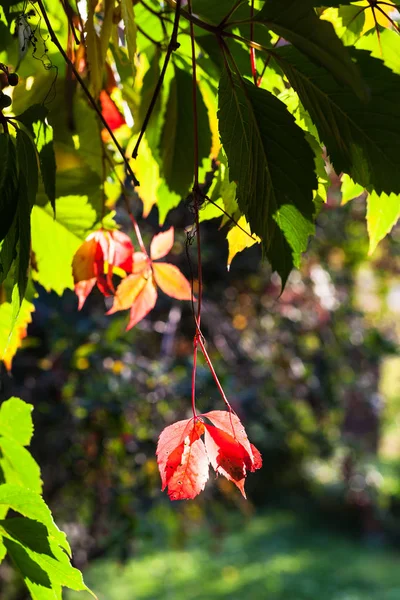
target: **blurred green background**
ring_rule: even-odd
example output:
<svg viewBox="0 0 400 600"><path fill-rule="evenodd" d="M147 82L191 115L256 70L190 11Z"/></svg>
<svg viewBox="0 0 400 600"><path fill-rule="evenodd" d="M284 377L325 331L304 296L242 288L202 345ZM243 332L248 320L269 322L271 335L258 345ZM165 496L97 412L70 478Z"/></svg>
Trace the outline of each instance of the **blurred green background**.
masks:
<svg viewBox="0 0 400 600"><path fill-rule="evenodd" d="M226 270L226 242L218 230L218 219L203 225L205 278L203 328L214 364L228 397L264 458L263 469L247 477L247 503L236 488L224 479L211 477L204 492L194 501L171 503L162 491L154 452L159 432L172 421L190 416L190 386L193 326L190 305L162 296L150 317L126 334L127 315L104 316L104 299L95 291L79 314L74 293L57 294L40 293L27 340L15 358L11 375L3 372L2 399L14 394L33 404L36 430L31 450L41 466L47 500L59 525L67 532L74 551L74 561L100 600L249 598L275 600L394 600L400 597L400 441L400 359L398 354L400 298L399 225L369 258L363 197L342 207L334 186L318 220L318 233L299 271L293 272L284 293L279 298L279 283L254 246L235 258L229 274ZM167 224L177 227L172 260L189 276L183 229L192 218L183 204L171 213ZM199 411L224 408L207 367L199 362L197 401ZM0 597L5 600L25 600L26 593L7 563L1 567ZM155 214L141 224L147 243L157 229ZM117 209L117 218L124 227L126 219L123 207ZM68 600L78 598L78 594L66 593Z"/></svg>

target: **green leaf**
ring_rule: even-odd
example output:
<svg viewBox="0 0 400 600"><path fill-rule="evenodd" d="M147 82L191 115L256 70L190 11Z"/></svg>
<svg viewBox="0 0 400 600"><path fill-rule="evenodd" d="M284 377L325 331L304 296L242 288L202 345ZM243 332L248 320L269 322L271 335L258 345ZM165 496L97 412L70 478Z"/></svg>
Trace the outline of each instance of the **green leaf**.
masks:
<svg viewBox="0 0 400 600"><path fill-rule="evenodd" d="M398 168L398 141L400 133L400 115L398 109L400 101L400 79L379 60L372 58L367 51L354 50L353 53L370 90L370 98L367 104L360 102L351 91L341 86L325 70L317 66L292 47L284 47L276 50L279 64L298 94L303 105L309 113L318 130L321 139L326 146L329 157L337 173L344 172L348 173L354 181L366 188L372 187L379 193L400 193L400 172Z"/></svg>
<svg viewBox="0 0 400 600"><path fill-rule="evenodd" d="M6 483L0 485L0 506L5 506L19 513L24 516L37 521L45 525L48 530L51 539L55 541L60 547L64 549L69 557L71 554L71 550L64 533L58 529L54 522L50 510L40 495L32 490L25 489L19 485Z"/></svg>
<svg viewBox="0 0 400 600"><path fill-rule="evenodd" d="M161 136L160 149L163 168L163 175L170 190L184 198L188 193L193 180L194 160L194 127L192 97L192 77L188 72L175 66L174 71L175 75L171 82L165 117L165 121ZM211 134L207 110L201 94L197 87L197 109L199 140L199 161L209 156L211 148Z"/></svg>
<svg viewBox="0 0 400 600"><path fill-rule="evenodd" d="M131 62L133 68L135 58L136 48L136 39L137 31L133 6L132 0L121 0L121 5L122 17L124 22L125 30L125 35L126 43L128 51L129 58Z"/></svg>
<svg viewBox="0 0 400 600"><path fill-rule="evenodd" d="M400 76L400 63L399 40L399 35L397 32L387 29L381 29L379 39L375 31L372 31L368 34L362 36L357 42L355 47L358 49L369 50L372 57L382 60L387 67Z"/></svg>
<svg viewBox="0 0 400 600"><path fill-rule="evenodd" d="M12 225L17 209L17 203L16 198L17 194L18 182L17 165L16 152L13 141L10 135L3 133L0 136L0 212L1 216L0 223L0 242L5 238Z"/></svg>
<svg viewBox="0 0 400 600"><path fill-rule="evenodd" d="M61 599L61 590L63 586L76 590L88 590L83 581L81 573L71 565L68 557L51 535L45 525L34 520L23 518L15 518L0 521L0 531L3 536L3 540L11 559L21 574L33 598L39 599L52 597Z"/></svg>
<svg viewBox="0 0 400 600"><path fill-rule="evenodd" d="M349 53L336 34L333 27L329 22L319 19L312 7L314 3L310 0L268 0L256 18L281 37L290 42L299 50L315 62L326 69L340 82L351 88L361 98L366 98L366 89L357 67L353 62Z"/></svg>
<svg viewBox="0 0 400 600"><path fill-rule="evenodd" d="M17 254L18 230L17 224L18 220L17 214L15 214L12 224L7 234L2 242L0 242L0 284L4 282L10 270L12 262L16 258Z"/></svg>
<svg viewBox="0 0 400 600"><path fill-rule="evenodd" d="M160 64L161 50L156 47L149 63L149 67L144 75L137 121L136 125L139 132L143 124L144 120L158 81L160 76ZM146 129L146 136L148 144L154 156L158 151L157 145L159 136L159 123L162 103L160 94L159 94Z"/></svg>
<svg viewBox="0 0 400 600"><path fill-rule="evenodd" d="M48 115L48 111L46 107L42 104L33 104L16 118L29 130L32 135L34 134L33 128L33 124L37 122L44 122Z"/></svg>
<svg viewBox="0 0 400 600"><path fill-rule="evenodd" d="M256 87L232 74L224 73L220 81L219 96L219 112L220 136L228 159L230 176L237 184L237 196L239 207L249 223L252 232L260 237L273 269L278 271L284 284L293 266L299 264L300 255L306 248L309 235L314 232L313 217L314 210L313 191L317 186L313 153L305 138L304 133L296 124L284 104L267 91Z"/></svg>
<svg viewBox="0 0 400 600"><path fill-rule="evenodd" d="M25 178L27 190L26 190L28 202L27 205L32 207L35 201L36 195L38 188L38 164L36 150L34 143L31 137L21 129L17 129L16 144L18 163L20 170Z"/></svg>
<svg viewBox="0 0 400 600"><path fill-rule="evenodd" d="M17 155L20 172L19 175L17 220L18 232L17 257L15 271L13 296L14 314L14 320L16 318L21 306L25 293L28 281L28 274L30 262L31 238L30 218L32 207L35 201L38 188L38 165L36 151L33 141L27 133L18 128L16 140Z"/></svg>
<svg viewBox="0 0 400 600"><path fill-rule="evenodd" d="M342 197L341 204L343 205L357 197L358 197L364 192L364 188L358 184L354 182L347 174L343 174L341 178L341 191Z"/></svg>
<svg viewBox="0 0 400 600"><path fill-rule="evenodd" d="M41 174L45 192L52 206L55 215L56 185L56 161L53 140L53 128L44 121L36 123L34 128L35 132L37 148L39 155Z"/></svg>
<svg viewBox="0 0 400 600"><path fill-rule="evenodd" d="M0 435L4 436L17 442L23 446L29 446L33 433L33 423L31 414L33 409L33 405L27 403L17 397L13 397L3 402L0 406Z"/></svg>
<svg viewBox="0 0 400 600"><path fill-rule="evenodd" d="M217 26L230 12L234 5L238 4L238 7L244 4L248 4L247 0L243 0L239 3L228 0L220 0L216 3L215 0L193 0L192 4L193 12L201 18ZM236 8L232 16L233 21L237 15Z"/></svg>
<svg viewBox="0 0 400 600"><path fill-rule="evenodd" d="M369 249L369 256L373 253L379 243L391 230L400 218L400 195L392 194L388 195L384 194L379 195L372 191L368 196L367 201L367 225L370 242Z"/></svg>
<svg viewBox="0 0 400 600"><path fill-rule="evenodd" d="M3 473L4 480L8 483L18 485L38 493L42 492L42 483L40 475L40 469L38 465L27 449L14 440L0 435L0 468Z"/></svg>
<svg viewBox="0 0 400 600"><path fill-rule="evenodd" d="M32 248L36 259L37 271L33 271L33 277L47 290L54 290L57 294L61 295L65 289L73 289L74 285L72 274L72 259L77 249L96 223L96 212L88 202L88 198L84 196L67 196L57 199L57 216L55 220L50 203L42 207L34 206L32 213Z"/></svg>

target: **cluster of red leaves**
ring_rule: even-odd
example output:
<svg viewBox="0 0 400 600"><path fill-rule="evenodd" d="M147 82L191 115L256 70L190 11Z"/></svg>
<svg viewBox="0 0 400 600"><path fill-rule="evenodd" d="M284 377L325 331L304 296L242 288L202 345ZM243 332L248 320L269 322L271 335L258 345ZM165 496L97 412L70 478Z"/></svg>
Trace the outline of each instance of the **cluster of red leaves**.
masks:
<svg viewBox="0 0 400 600"><path fill-rule="evenodd" d="M140 252L134 252L134 248L130 239L126 234L116 230L110 231L100 230L88 236L76 253L73 260L72 267L76 293L79 299L79 309L81 309L87 297L96 283L100 291L106 296L114 295L113 307L106 314L111 314L117 311L130 309L130 318L127 329L131 328L147 315L155 306L157 298L157 286L167 295L180 300L190 300L192 295L190 283L176 266L165 262L153 262L169 254L174 242L174 229L172 228L153 237L150 247L150 255ZM126 275L115 290L113 286L112 278L115 268L124 271Z"/></svg>
<svg viewBox="0 0 400 600"><path fill-rule="evenodd" d="M165 428L160 435L157 448L157 459L162 482L162 490L168 487L168 494L171 500L194 499L204 488L209 476L209 462L217 473L224 476L238 487L245 498L244 484L247 472L252 472L262 467L262 459L258 450L249 441L244 428L238 417L231 412L215 410L190 419L179 421ZM204 434L204 441L200 438Z"/></svg>

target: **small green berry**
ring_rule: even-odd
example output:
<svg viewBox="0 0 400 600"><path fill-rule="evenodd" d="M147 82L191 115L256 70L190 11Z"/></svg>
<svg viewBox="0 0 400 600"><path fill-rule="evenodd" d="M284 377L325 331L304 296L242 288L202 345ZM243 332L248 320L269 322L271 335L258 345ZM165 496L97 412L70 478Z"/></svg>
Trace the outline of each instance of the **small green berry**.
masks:
<svg viewBox="0 0 400 600"><path fill-rule="evenodd" d="M11 97L1 92L0 95L0 109L6 108L10 106L11 106L12 102Z"/></svg>
<svg viewBox="0 0 400 600"><path fill-rule="evenodd" d="M14 87L14 86L18 85L19 79L18 74L16 73L9 73L8 76L8 81L9 85Z"/></svg>

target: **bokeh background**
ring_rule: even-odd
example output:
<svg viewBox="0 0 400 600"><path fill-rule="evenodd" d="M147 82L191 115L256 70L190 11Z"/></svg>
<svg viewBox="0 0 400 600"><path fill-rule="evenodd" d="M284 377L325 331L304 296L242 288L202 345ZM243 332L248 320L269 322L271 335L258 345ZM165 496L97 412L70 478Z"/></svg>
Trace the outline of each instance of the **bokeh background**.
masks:
<svg viewBox="0 0 400 600"><path fill-rule="evenodd" d="M343 206L335 180L319 216L317 233L299 271L293 272L282 296L279 282L255 246L236 256L228 273L226 269L227 245L216 219L203 224L204 309L202 321L212 359L230 401L263 456L264 467L247 479L248 502L226 479L211 477L203 494L193 501L171 503L162 491L154 452L159 433L167 424L189 416L193 325L190 305L161 295L155 310L133 330L126 332L127 314L105 316L104 298L94 291L80 313L73 292L59 296L41 291L26 342L15 358L11 373L2 372L1 400L15 394L34 405L35 432L32 451L42 469L45 496L60 527L67 531L74 553L74 564L84 570L85 580L101 600L201 600L205 599L328 600L396 600L400 599L400 358L398 353L400 332L400 229L398 225L369 258L363 196ZM175 225L176 240L171 259L189 277L190 270L185 253L185 230L193 216L183 203L170 213L166 226ZM209 371L200 359L196 401L201 412L224 407ZM0 599L25 600L26 592L7 562L0 568ZM147 242L158 229L156 209L141 225ZM117 220L128 231L127 214L117 204ZM86 594L66 593L67 600L83 598ZM192 248L192 268L196 268L196 255ZM139 200L133 208L141 211Z"/></svg>

